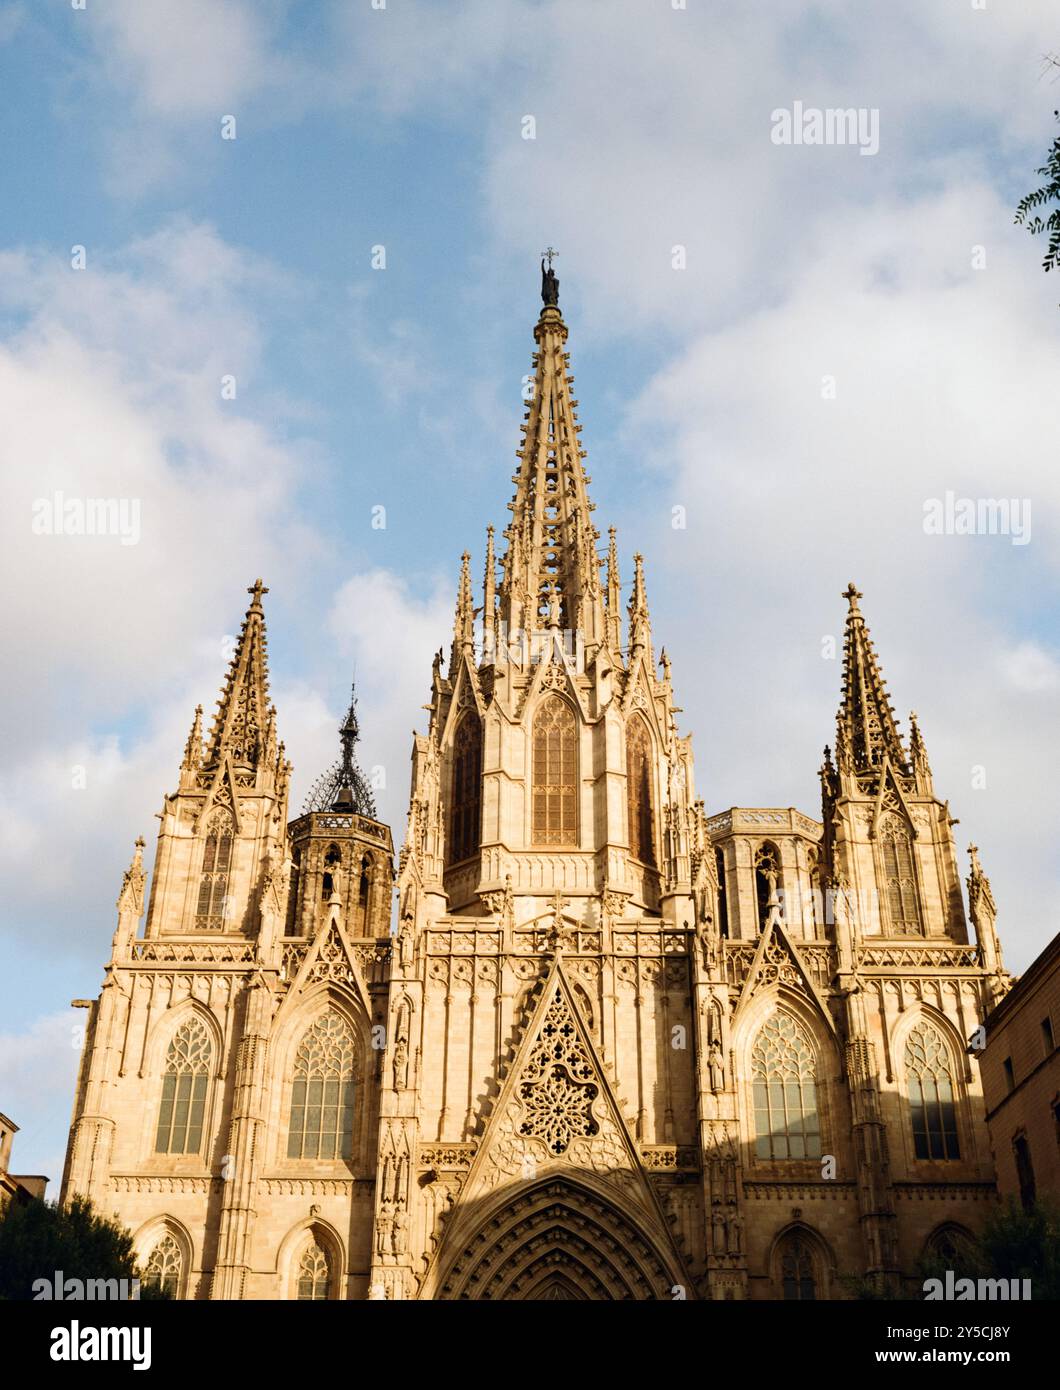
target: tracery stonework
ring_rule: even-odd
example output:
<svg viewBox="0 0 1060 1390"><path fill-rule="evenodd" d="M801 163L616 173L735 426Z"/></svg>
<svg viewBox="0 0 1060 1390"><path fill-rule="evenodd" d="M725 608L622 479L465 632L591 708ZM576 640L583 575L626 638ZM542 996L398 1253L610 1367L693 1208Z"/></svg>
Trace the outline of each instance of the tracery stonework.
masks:
<svg viewBox="0 0 1060 1390"><path fill-rule="evenodd" d="M655 644L644 558L621 561L617 532L596 529L555 278L534 328L535 352L507 527L486 532L482 591L474 593L471 555L460 560L452 645L425 659L426 729L414 736L408 818L399 862L354 753L360 732L354 699L339 730L339 760L320 775L300 812L288 805L291 770L268 689L263 582L256 581L208 735L198 709L163 810L149 894L141 840L122 882L106 982L89 1015L62 1194L85 1193L130 1227L143 1271L180 1298L614 1300L844 1297L851 1275L893 1292L908 1291L924 1250L967 1238L997 1200L977 1063L965 1041L1006 990L988 879L973 855L964 909L950 806L937 795L921 730L902 738L855 587L849 584L836 734L822 761L820 818L776 806L706 810L696 791L691 738L680 732L671 661Z"/></svg>

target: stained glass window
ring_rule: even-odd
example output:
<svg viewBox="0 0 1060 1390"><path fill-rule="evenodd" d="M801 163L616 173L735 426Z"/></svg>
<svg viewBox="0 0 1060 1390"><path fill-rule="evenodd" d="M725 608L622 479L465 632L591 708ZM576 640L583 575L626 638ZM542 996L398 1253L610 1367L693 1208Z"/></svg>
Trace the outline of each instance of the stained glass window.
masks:
<svg viewBox="0 0 1060 1390"><path fill-rule="evenodd" d="M196 926L201 929L219 930L223 929L233 844L233 829L230 814L224 810L216 810L210 818L205 841L196 916Z"/></svg>
<svg viewBox="0 0 1060 1390"><path fill-rule="evenodd" d="M457 863L475 854L479 847L481 804L481 783L482 741L481 724L477 716L467 712L461 720L454 739L453 752L452 788L449 826L450 846L449 863Z"/></svg>
<svg viewBox="0 0 1060 1390"><path fill-rule="evenodd" d="M200 1152L202 1132L212 1050L208 1031L201 1019L194 1017L185 1021L176 1032L168 1047L163 1077L162 1093L156 1138L156 1152L176 1154Z"/></svg>
<svg viewBox="0 0 1060 1390"><path fill-rule="evenodd" d="M297 1293L298 1300L303 1301L327 1300L330 1296L331 1275L328 1259L326 1253L314 1238L305 1249L300 1260Z"/></svg>
<svg viewBox="0 0 1060 1390"><path fill-rule="evenodd" d="M938 1031L921 1022L910 1032L905 1049L905 1064L908 1083L915 1152L917 1159L955 1159L960 1158L953 1082L948 1049Z"/></svg>
<svg viewBox="0 0 1060 1390"><path fill-rule="evenodd" d="M752 1071L757 1157L766 1160L815 1159L821 1156L821 1143L814 1052L806 1035L792 1015L781 1012L771 1017L759 1031L752 1052Z"/></svg>
<svg viewBox="0 0 1060 1390"><path fill-rule="evenodd" d="M182 1253L179 1245L173 1235L167 1233L155 1246L147 1260L144 1275L144 1283L151 1285L173 1298L179 1295L183 1263Z"/></svg>
<svg viewBox="0 0 1060 1390"><path fill-rule="evenodd" d="M575 715L566 701L552 694L540 706L533 724L533 842L538 845L577 846L577 729Z"/></svg>
<svg viewBox="0 0 1060 1390"><path fill-rule="evenodd" d="M654 823L652 792L652 763L650 734L642 718L636 716L628 723L626 736L627 758L627 799L630 851L633 858L650 865L656 865L654 842Z"/></svg>
<svg viewBox="0 0 1060 1390"><path fill-rule="evenodd" d="M788 1301L807 1301L816 1299L816 1285L813 1255L809 1244L799 1232L793 1232L784 1238L779 1254L781 1279L784 1299Z"/></svg>
<svg viewBox="0 0 1060 1390"><path fill-rule="evenodd" d="M889 917L890 929L897 934L920 934L921 926L917 898L911 836L908 827L895 816L889 816L881 829L880 842L884 873L884 894Z"/></svg>
<svg viewBox="0 0 1060 1390"><path fill-rule="evenodd" d="M296 1053L287 1157L307 1159L347 1159L351 1157L354 1105L354 1068L355 1042L352 1028L333 1010L321 1016L306 1033Z"/></svg>

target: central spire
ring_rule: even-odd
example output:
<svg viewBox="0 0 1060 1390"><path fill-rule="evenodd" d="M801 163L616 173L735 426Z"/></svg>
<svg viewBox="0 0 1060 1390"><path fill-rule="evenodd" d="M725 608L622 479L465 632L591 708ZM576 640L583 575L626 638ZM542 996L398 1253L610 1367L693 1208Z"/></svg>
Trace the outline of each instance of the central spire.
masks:
<svg viewBox="0 0 1060 1390"><path fill-rule="evenodd" d="M898 772L909 774L908 761L869 632L858 604L862 596L851 581L843 595L849 604L845 632L842 700L837 718L837 758L841 769L862 773L877 769L887 756Z"/></svg>
<svg viewBox="0 0 1060 1390"><path fill-rule="evenodd" d="M586 644L606 641L605 618L596 545L600 537L591 520L593 505L589 500L576 412L565 344L569 333L558 307L559 282L551 266L552 251L547 268L542 259L542 311L533 332L537 346L525 420L513 501L508 505L513 517L504 534L507 544L499 593L499 615L511 634L521 631L532 632L556 626L582 633Z"/></svg>

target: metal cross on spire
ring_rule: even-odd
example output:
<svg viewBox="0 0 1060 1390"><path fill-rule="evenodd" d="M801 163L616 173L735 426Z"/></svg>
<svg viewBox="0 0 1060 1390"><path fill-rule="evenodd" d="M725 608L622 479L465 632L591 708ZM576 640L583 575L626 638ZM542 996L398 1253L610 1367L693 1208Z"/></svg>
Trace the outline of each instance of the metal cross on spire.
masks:
<svg viewBox="0 0 1060 1390"><path fill-rule="evenodd" d="M555 249L550 246L542 253L542 258L547 258L549 268L551 268L553 259L555 257L559 254Z"/></svg>

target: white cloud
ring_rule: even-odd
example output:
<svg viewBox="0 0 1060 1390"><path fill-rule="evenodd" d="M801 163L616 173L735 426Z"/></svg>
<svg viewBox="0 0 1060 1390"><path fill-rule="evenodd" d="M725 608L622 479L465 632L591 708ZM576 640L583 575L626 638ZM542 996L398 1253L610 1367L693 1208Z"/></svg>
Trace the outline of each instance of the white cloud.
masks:
<svg viewBox="0 0 1060 1390"><path fill-rule="evenodd" d="M354 574L336 594L326 623L334 637L338 651L355 668L362 739L360 755L363 770L379 765L385 770L386 788L375 797L381 817L390 823L399 844L407 816L412 732L426 729L427 716L421 707L430 697L431 655L442 646L448 659L459 570L450 579L435 578L423 596L413 593L406 580L383 569Z"/></svg>
<svg viewBox="0 0 1060 1390"><path fill-rule="evenodd" d="M3 1098L4 1112L20 1128L13 1145L12 1169L17 1174L37 1173L49 1177L48 1199L57 1199L63 1168L66 1138L71 1117L82 1031L87 1015L67 1009L46 1014L35 1019L25 1031L0 1034L0 1094Z"/></svg>
<svg viewBox="0 0 1060 1390"><path fill-rule="evenodd" d="M1001 661L1002 673L1012 687L1021 693L1036 694L1054 691L1060 687L1060 661L1035 642L1028 641L1019 644L1004 653Z"/></svg>

